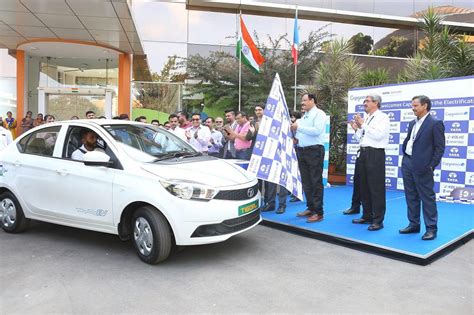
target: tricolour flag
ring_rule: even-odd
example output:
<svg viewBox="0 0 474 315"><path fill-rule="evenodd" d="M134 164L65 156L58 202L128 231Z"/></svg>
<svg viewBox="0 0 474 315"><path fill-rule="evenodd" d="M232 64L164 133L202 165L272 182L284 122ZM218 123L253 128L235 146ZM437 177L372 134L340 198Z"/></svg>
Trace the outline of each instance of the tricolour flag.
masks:
<svg viewBox="0 0 474 315"><path fill-rule="evenodd" d="M290 192L301 200L303 200L303 193L301 176L299 171L298 162L293 142L292 133L290 129L291 122L289 113L279 75L276 73L266 104L263 117L260 123L257 136L255 140L255 144L247 170L258 178L270 182L275 183L286 188Z"/></svg>
<svg viewBox="0 0 474 315"><path fill-rule="evenodd" d="M294 32L292 48L292 56L294 64L295 65L297 64L298 60L298 48L299 42L298 25L297 10L295 14L294 27Z"/></svg>
<svg viewBox="0 0 474 315"><path fill-rule="evenodd" d="M243 21L242 17L240 17L240 26L241 30L240 34L240 38L237 43L237 47L236 54L238 58L241 52L241 61L245 64L251 69L257 73L261 72L260 71L260 67L264 61L263 57L256 46L249 33Z"/></svg>

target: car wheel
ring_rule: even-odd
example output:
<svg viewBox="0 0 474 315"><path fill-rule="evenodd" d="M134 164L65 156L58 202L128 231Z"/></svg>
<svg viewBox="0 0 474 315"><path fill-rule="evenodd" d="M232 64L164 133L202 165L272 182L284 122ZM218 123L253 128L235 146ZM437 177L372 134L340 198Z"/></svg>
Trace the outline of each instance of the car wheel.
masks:
<svg viewBox="0 0 474 315"><path fill-rule="evenodd" d="M0 223L4 231L11 233L19 233L23 231L28 227L29 219L25 218L23 211L18 201L14 195L10 192L5 192L0 195Z"/></svg>
<svg viewBox="0 0 474 315"><path fill-rule="evenodd" d="M166 219L160 212L150 207L142 207L136 210L132 218L133 237L132 238L133 244L139 258L143 261L150 264L156 264L167 259L170 254L173 242L170 228Z"/></svg>

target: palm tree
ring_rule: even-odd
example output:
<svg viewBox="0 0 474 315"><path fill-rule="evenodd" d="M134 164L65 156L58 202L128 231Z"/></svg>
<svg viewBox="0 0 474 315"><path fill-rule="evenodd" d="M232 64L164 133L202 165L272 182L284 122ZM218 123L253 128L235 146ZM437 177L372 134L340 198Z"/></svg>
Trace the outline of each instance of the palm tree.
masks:
<svg viewBox="0 0 474 315"><path fill-rule="evenodd" d="M345 172L346 145L347 133L347 97L349 89L359 85L362 71L362 66L350 54L353 49L351 43L342 39L337 39L328 43L325 49L325 53L322 61L314 72L313 76L316 83L315 89L318 91L318 102L323 110L330 116L331 129L330 134L330 163L336 166L337 171Z"/></svg>
<svg viewBox="0 0 474 315"><path fill-rule="evenodd" d="M429 8L423 15L423 22L419 25L425 36L419 43L419 48L416 54L407 62L406 67L399 77L399 81L406 81L429 80L450 77L466 76L474 74L474 47L466 42L466 37L458 34L454 34L448 27L441 24L443 18L435 12L433 8Z"/></svg>

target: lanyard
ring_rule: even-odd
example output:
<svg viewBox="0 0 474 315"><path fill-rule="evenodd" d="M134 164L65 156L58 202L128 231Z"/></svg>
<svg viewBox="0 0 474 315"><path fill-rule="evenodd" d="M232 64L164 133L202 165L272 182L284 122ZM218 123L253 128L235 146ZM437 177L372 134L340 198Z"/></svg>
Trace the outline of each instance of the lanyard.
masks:
<svg viewBox="0 0 474 315"><path fill-rule="evenodd" d="M373 114L368 121L367 124L367 126L369 126L371 121L373 120L374 116ZM365 135L365 128L362 133L362 137ZM362 140L362 138L360 139Z"/></svg>

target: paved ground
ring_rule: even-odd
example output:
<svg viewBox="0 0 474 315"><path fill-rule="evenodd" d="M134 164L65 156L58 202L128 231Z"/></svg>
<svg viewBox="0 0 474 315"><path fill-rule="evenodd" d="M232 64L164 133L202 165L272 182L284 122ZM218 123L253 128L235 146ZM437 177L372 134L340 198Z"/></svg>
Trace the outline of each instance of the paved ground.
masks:
<svg viewBox="0 0 474 315"><path fill-rule="evenodd" d="M11 235L0 231L0 314L37 313L113 314L124 313L362 313L473 314L473 256L474 242L469 242L454 252L426 267L417 266L260 226L246 233L221 244L186 248L161 265L151 266L144 264L135 256L130 243L123 243L114 236L41 223L37 223L25 234Z"/></svg>

